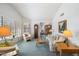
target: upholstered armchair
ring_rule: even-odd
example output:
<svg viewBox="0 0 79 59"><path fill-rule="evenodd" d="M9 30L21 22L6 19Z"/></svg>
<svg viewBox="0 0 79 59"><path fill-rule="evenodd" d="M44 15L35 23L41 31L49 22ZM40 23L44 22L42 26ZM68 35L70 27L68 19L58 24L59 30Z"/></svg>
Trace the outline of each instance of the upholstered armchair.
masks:
<svg viewBox="0 0 79 59"><path fill-rule="evenodd" d="M23 36L23 40L26 41L31 40L31 34L29 33L24 33Z"/></svg>

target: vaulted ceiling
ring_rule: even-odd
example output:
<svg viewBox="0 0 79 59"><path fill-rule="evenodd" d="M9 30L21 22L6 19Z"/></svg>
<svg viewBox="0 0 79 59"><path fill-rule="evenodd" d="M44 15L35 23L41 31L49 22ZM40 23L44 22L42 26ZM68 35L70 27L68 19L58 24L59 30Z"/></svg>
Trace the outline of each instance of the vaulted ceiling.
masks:
<svg viewBox="0 0 79 59"><path fill-rule="evenodd" d="M11 4L23 17L28 18L32 20L36 20L38 19L42 20L40 19L46 19L47 18L52 19L55 15L58 9L62 4L60 3L13 3Z"/></svg>

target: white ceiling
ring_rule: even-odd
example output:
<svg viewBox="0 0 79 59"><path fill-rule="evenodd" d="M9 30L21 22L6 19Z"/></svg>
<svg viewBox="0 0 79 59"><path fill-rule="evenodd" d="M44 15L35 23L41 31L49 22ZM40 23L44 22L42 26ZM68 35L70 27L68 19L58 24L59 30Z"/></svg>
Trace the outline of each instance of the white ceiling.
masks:
<svg viewBox="0 0 79 59"><path fill-rule="evenodd" d="M47 19L46 18L52 19L56 13L58 9L61 5L61 3L12 3L11 5L15 6L13 7L16 8L17 11L24 17L28 18L32 20L34 20L41 19L39 20L43 19Z"/></svg>

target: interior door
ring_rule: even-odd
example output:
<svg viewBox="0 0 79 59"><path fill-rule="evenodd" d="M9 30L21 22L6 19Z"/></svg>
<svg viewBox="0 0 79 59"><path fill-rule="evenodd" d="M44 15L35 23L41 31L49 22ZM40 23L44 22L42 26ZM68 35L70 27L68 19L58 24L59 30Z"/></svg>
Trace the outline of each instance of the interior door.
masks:
<svg viewBox="0 0 79 59"><path fill-rule="evenodd" d="M38 38L38 24L35 24L34 27L34 37L35 39Z"/></svg>

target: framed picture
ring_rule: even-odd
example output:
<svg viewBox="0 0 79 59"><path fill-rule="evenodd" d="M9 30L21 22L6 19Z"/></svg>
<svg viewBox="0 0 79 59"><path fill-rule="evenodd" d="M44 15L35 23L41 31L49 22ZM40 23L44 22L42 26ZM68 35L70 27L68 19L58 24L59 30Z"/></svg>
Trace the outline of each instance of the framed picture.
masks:
<svg viewBox="0 0 79 59"><path fill-rule="evenodd" d="M63 20L63 21L58 22L58 26L59 28L58 29L59 33L63 33L63 31L67 29L67 20Z"/></svg>

